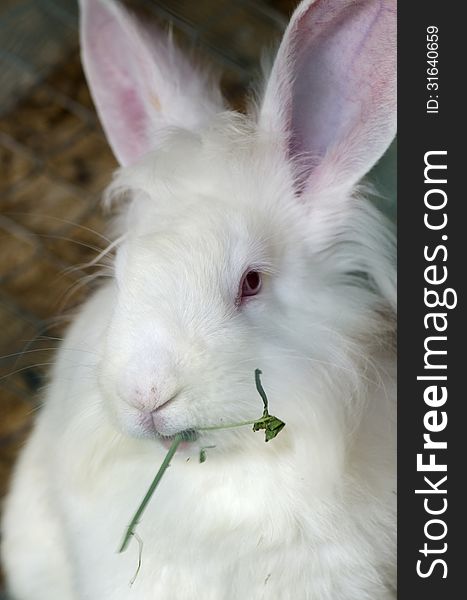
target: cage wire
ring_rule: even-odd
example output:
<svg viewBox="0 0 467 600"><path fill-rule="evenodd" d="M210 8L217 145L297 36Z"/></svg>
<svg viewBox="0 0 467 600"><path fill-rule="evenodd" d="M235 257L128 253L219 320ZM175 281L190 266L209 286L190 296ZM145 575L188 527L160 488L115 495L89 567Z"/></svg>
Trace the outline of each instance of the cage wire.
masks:
<svg viewBox="0 0 467 600"><path fill-rule="evenodd" d="M78 45L78 9L76 0L2 0L0 9L0 371L0 498L6 493L12 465L30 429L56 348L63 334L68 315L93 290L101 263L88 265L108 243L105 237L105 220L101 215L100 196L116 165L96 117L80 64ZM170 23L182 45L200 50L222 73L222 89L234 106L241 109L245 91L258 69L261 52L279 39L296 0L131 0L125 4L162 24Z"/></svg>

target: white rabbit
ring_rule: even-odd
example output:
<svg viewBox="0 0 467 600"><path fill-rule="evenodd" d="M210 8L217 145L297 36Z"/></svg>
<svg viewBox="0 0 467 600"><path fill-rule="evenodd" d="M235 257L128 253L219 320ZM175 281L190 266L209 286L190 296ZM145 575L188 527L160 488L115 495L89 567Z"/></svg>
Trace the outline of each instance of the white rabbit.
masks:
<svg viewBox="0 0 467 600"><path fill-rule="evenodd" d="M122 166L109 189L109 198L122 198L114 278L85 304L62 343L36 427L19 461L4 511L2 553L10 594L19 600L387 600L395 597L395 413L394 319L395 303L394 242L392 229L362 194L360 180L380 158L395 135L395 0L305 0L298 6L285 33L261 100L247 117L225 111L218 90L206 75L195 70L162 34L137 23L115 1L81 0L83 62L97 108L111 145ZM143 543L141 570L131 586L138 561L138 543L134 539L125 553L117 553L124 531L165 455L169 441L178 432L260 417L263 407L254 385L254 369L260 367L271 413L287 422L279 436L265 445L263 432L253 433L249 427L201 433L176 454L136 530ZM209 445L206 463L198 462L199 447Z"/></svg>

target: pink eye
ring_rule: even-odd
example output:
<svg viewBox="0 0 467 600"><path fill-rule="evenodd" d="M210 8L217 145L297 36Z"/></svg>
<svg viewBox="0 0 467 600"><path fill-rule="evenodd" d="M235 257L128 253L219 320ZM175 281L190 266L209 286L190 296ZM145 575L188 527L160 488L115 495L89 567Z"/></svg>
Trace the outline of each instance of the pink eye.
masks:
<svg viewBox="0 0 467 600"><path fill-rule="evenodd" d="M253 270L244 273L240 286L237 301L239 305L244 298L253 296L259 293L261 289L262 285L262 277L260 272Z"/></svg>

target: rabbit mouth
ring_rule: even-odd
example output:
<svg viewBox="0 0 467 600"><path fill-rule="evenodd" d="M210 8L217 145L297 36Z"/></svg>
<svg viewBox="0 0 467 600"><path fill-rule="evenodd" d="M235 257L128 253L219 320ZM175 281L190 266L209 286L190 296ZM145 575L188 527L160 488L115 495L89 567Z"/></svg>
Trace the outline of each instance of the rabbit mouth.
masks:
<svg viewBox="0 0 467 600"><path fill-rule="evenodd" d="M176 437L180 436L182 442L194 442L199 438L199 434L196 430L192 429L186 429L171 435L167 435L157 434L163 441L173 442Z"/></svg>
<svg viewBox="0 0 467 600"><path fill-rule="evenodd" d="M178 450L189 450L193 442L197 441L199 436L198 432L192 429L187 429L172 435L165 435L157 434L162 444L166 448L169 450L177 436L182 437L181 442L178 443Z"/></svg>

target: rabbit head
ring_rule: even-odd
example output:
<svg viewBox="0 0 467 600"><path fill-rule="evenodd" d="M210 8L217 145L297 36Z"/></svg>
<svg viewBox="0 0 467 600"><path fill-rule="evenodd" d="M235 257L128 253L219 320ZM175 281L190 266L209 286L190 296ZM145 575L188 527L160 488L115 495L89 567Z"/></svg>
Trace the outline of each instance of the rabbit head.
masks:
<svg viewBox="0 0 467 600"><path fill-rule="evenodd" d="M393 237L379 214L362 196L358 183L384 153L395 134L395 0L305 0L298 6L285 33L260 101L245 116L228 111L212 78L190 64L166 34L137 22L115 1L81 0L81 26L83 62L95 103L110 144L121 165L109 189L109 197L124 197L119 222L121 237L115 261L114 303L108 307L109 321L98 378L108 407L119 426L132 436L173 436L177 432L260 417L262 406L254 386L254 369L261 367L272 410L296 432L312 427L316 439L335 439L357 411L353 403L375 343L383 341L390 327L383 315L394 309ZM222 446L245 438L240 429L221 439ZM292 443L285 429L283 443Z"/></svg>

